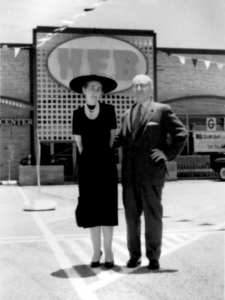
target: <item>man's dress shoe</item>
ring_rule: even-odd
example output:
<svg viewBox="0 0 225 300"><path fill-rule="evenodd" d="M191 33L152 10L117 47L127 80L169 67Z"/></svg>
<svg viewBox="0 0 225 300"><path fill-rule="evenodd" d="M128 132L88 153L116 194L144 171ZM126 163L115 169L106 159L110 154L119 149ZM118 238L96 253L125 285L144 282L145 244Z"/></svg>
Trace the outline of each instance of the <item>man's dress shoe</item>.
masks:
<svg viewBox="0 0 225 300"><path fill-rule="evenodd" d="M127 263L127 267L130 268L134 268L140 265L141 263L141 259L140 258L138 259L131 258Z"/></svg>
<svg viewBox="0 0 225 300"><path fill-rule="evenodd" d="M156 259L151 259L148 267L150 270L158 270L160 267L159 261Z"/></svg>

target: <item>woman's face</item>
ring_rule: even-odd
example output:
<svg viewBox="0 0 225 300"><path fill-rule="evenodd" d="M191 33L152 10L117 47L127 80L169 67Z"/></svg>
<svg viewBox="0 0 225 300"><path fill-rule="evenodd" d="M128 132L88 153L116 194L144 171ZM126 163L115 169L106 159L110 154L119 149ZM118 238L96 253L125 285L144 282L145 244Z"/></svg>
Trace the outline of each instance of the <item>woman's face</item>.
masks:
<svg viewBox="0 0 225 300"><path fill-rule="evenodd" d="M88 82L86 87L83 87L83 92L86 98L86 103L89 105L96 105L98 102L102 94L102 86L100 82L96 81L92 81Z"/></svg>

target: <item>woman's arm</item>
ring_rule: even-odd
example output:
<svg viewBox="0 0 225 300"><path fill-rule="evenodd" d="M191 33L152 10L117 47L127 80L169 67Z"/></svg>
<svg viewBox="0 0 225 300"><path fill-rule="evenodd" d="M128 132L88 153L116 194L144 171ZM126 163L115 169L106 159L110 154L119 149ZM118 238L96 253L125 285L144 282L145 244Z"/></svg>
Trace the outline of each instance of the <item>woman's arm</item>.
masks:
<svg viewBox="0 0 225 300"><path fill-rule="evenodd" d="M110 147L111 149L114 143L116 133L116 129L111 129L110 132Z"/></svg>
<svg viewBox="0 0 225 300"><path fill-rule="evenodd" d="M81 135L73 135L73 136L74 141L75 139L80 155L83 150L83 147Z"/></svg>

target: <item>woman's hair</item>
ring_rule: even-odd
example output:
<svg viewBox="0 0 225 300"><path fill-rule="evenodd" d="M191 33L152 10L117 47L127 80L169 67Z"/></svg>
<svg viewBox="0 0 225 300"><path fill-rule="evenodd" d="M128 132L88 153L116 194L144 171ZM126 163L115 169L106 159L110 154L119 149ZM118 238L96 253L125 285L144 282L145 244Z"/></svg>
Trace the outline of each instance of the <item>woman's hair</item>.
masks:
<svg viewBox="0 0 225 300"><path fill-rule="evenodd" d="M89 81L85 82L86 83L82 86L85 88L87 88L89 83Z"/></svg>
<svg viewBox="0 0 225 300"><path fill-rule="evenodd" d="M88 84L93 80L85 82L85 85L84 83L83 88L87 88L88 86ZM99 82L100 83L102 87L102 91L104 91L103 88L102 84ZM98 81L97 80L97 82L98 82Z"/></svg>

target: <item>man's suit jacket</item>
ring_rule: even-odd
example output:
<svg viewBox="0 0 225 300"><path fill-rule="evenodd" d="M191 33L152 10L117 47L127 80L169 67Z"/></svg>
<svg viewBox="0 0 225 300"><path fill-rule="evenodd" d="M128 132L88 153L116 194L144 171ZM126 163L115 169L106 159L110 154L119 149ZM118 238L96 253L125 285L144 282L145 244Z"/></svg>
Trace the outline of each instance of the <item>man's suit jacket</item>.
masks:
<svg viewBox="0 0 225 300"><path fill-rule="evenodd" d="M131 118L132 108L123 115L121 129L118 142L122 147L122 183L126 185L130 184L134 179L138 182L143 183L145 182L152 185L164 183L166 176L166 166L165 162L162 158L157 162L153 161L151 157L152 151L154 149L159 149L164 152L168 160L172 160L178 156L184 147L187 137L187 132L181 121L176 116L169 105L153 102L151 102L146 109L141 126L134 139L132 136L132 129ZM171 137L171 144L167 144L168 133Z"/></svg>

